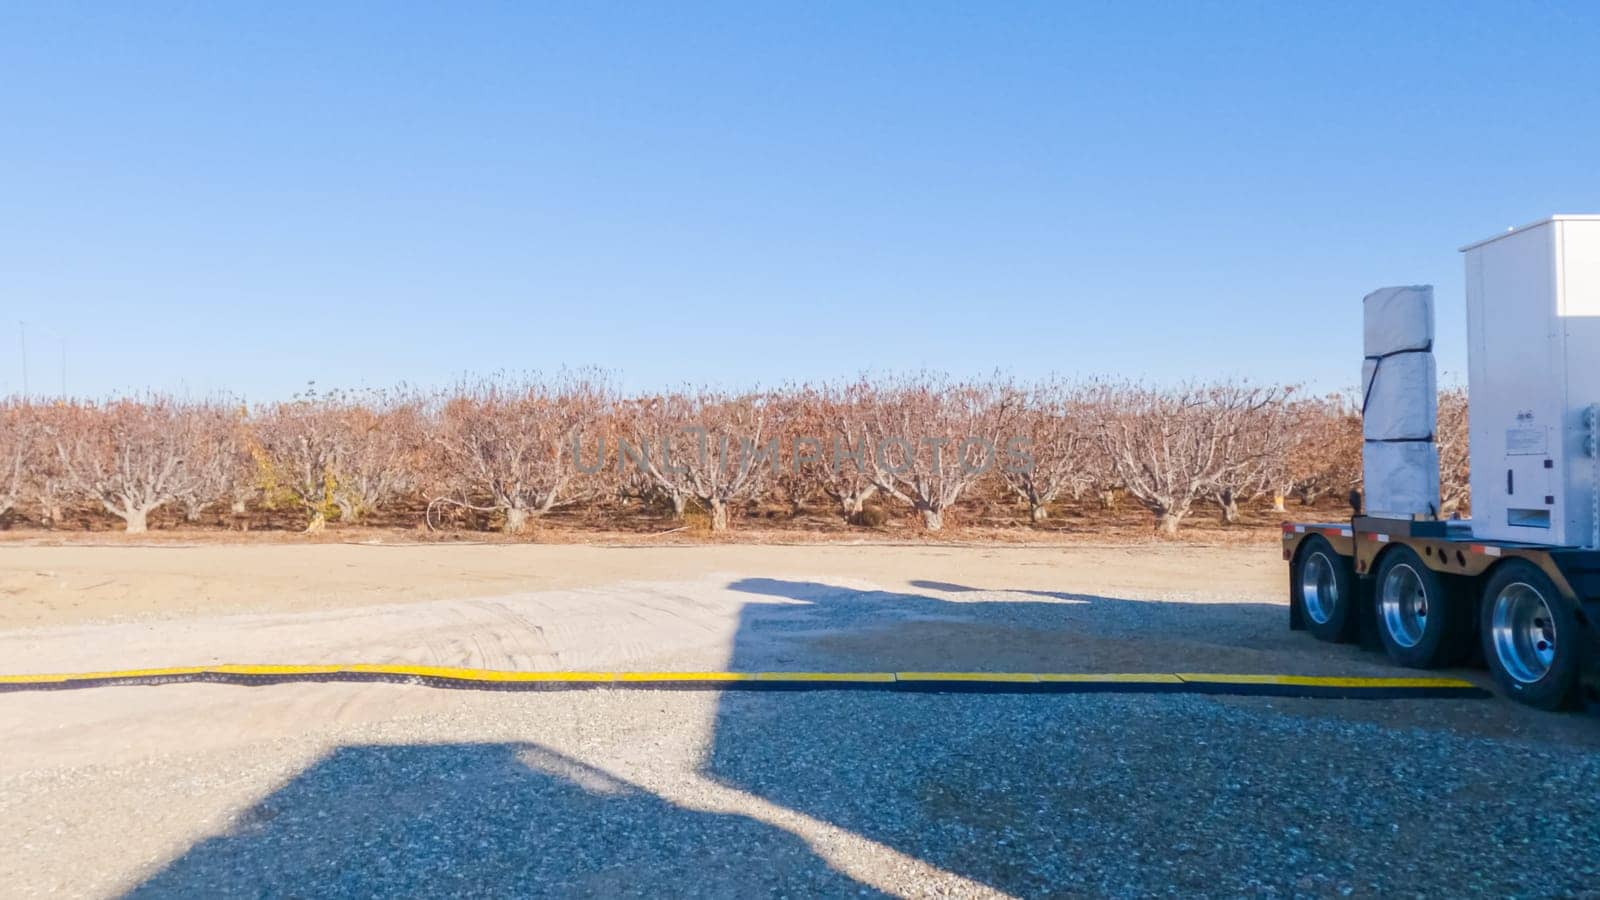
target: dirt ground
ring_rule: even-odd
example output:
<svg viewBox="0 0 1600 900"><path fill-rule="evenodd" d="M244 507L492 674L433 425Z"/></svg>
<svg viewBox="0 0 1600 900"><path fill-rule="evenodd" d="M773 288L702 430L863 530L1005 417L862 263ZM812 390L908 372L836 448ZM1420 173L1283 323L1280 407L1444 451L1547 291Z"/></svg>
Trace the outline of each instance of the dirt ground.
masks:
<svg viewBox="0 0 1600 900"><path fill-rule="evenodd" d="M966 584L984 588L1031 589L1155 597L1194 593L1197 567L1229 595L1277 601L1286 590L1286 577L1275 543L1257 542L1229 548L1155 542L1113 545L812 544L768 545L688 543L664 546L604 545L251 542L150 543L114 540L106 543L0 544L0 629L242 613L281 613L591 587L627 581L693 580L719 571L757 575L822 574L871 580L888 589L904 588L917 579Z"/></svg>
<svg viewBox="0 0 1600 900"><path fill-rule="evenodd" d="M930 670L1400 674L1377 655L1318 643L1286 628L1286 573L1275 543L1222 546L1158 543L1105 546L815 545L547 546L543 545L245 544L0 546L0 669L12 674L218 663L396 662L542 670ZM936 741L926 717L961 713L977 740L992 727L1046 728L1028 713L1051 708L1099 729L1093 700L972 701L849 699L718 701L709 696L487 694L390 685L324 684L250 688L202 685L0 694L0 841L23 851L0 858L0 895L41 891L191 893L230 876L194 862L194 850L245 833L296 777L359 745L362 768L411 760L376 747L478 746L419 758L450 769L491 741L559 767L567 780L610 779L652 797L649 813L731 804L743 816L786 816L704 778L705 754L735 738L778 726L788 742L842 727L832 719L795 733L782 710L860 708L862 736L896 716L911 717L901 727ZM1202 718L1236 715L1335 731L1341 741L1374 727L1387 736L1421 728L1446 740L1566 748L1576 754L1600 746L1598 731L1580 717L1539 715L1502 701L1291 701L1257 698L1117 699L1118 716L1160 715L1205 734ZM969 883L911 853L836 833L825 816L779 829L836 851L826 866L891 894L1004 892L1025 883L997 875ZM737 733L718 723L732 711L744 717ZM767 890L741 881L729 893ZM985 718L1005 708L1008 726Z"/></svg>

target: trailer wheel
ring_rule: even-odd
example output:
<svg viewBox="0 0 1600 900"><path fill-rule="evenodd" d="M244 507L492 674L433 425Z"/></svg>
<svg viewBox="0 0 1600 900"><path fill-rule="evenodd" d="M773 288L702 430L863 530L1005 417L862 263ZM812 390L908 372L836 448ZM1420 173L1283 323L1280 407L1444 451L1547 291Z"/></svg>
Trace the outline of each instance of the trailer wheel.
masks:
<svg viewBox="0 0 1600 900"><path fill-rule="evenodd" d="M1346 642L1352 639L1355 625L1353 575L1349 559L1336 553L1324 537L1313 535L1304 542L1296 561L1292 587L1294 599L1300 605L1306 627L1319 641Z"/></svg>
<svg viewBox="0 0 1600 900"><path fill-rule="evenodd" d="M1551 580L1532 563L1518 559L1504 562L1485 585L1481 611L1481 629L1484 656L1496 681L1509 696L1528 705L1553 710L1569 705L1577 679L1578 624L1569 604L1565 602Z"/></svg>
<svg viewBox="0 0 1600 900"><path fill-rule="evenodd" d="M1453 662L1457 641L1451 638L1461 633L1463 618L1468 625L1472 618L1469 604L1453 603L1443 579L1424 565L1419 556L1407 546L1396 546L1385 554L1377 572L1374 589L1378 631L1388 656L1396 664L1412 668L1434 668Z"/></svg>

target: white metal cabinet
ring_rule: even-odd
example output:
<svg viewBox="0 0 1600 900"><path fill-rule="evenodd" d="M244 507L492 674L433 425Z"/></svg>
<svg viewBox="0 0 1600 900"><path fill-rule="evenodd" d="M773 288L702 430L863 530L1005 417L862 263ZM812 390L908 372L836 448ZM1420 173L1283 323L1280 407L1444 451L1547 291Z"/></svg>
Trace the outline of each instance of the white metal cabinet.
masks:
<svg viewBox="0 0 1600 900"><path fill-rule="evenodd" d="M1596 482L1595 462L1582 454L1583 408L1600 400L1600 216L1557 216L1464 248L1468 313L1470 442L1473 534L1480 538L1566 546L1591 544Z"/></svg>

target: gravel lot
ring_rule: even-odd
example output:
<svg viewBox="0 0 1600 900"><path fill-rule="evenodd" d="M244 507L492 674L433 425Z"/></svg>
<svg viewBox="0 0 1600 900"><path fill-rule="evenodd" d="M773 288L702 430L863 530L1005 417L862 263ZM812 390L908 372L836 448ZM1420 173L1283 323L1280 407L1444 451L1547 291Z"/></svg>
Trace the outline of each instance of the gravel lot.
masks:
<svg viewBox="0 0 1600 900"><path fill-rule="evenodd" d="M1582 717L1535 714L1498 700L1339 701L1120 695L1028 696L837 693L482 693L387 685L301 685L265 688L187 685L0 696L0 894L188 896L697 895L737 897L815 895L1552 895L1594 893L1600 871L1600 724ZM944 562L893 577L897 548L874 562L801 552L682 579L642 579L627 571L575 587L311 612L289 609L0 631L0 655L9 671L116 658L118 650L155 657L223 644L258 661L312 661L329 656L551 666L583 651L606 664L642 668L906 668L1275 671L1393 675L1380 659L1285 632L1280 584L1256 577L1268 549L1189 550L1194 592L1119 571L1097 589L1096 558L1080 552L996 558L987 550L946 549Z"/></svg>

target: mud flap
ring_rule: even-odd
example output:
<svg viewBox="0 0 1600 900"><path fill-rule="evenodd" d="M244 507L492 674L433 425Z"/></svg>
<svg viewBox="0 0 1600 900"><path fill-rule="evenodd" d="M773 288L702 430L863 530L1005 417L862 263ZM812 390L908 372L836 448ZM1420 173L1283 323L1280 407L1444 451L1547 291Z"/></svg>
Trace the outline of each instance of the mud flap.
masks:
<svg viewBox="0 0 1600 900"><path fill-rule="evenodd" d="M1600 715L1600 600L1592 600L1579 604L1579 622L1584 633L1578 665L1578 696L1583 707L1589 714Z"/></svg>
<svg viewBox="0 0 1600 900"><path fill-rule="evenodd" d="M1362 649L1382 651L1383 646L1379 631L1375 599L1376 581L1374 577L1357 575L1354 580L1356 604L1355 611L1358 623L1358 644Z"/></svg>

